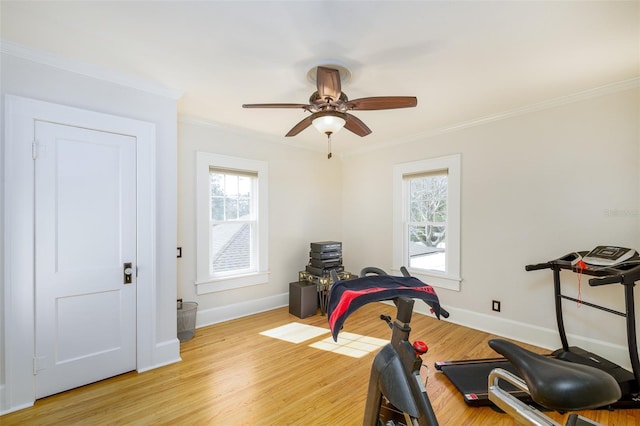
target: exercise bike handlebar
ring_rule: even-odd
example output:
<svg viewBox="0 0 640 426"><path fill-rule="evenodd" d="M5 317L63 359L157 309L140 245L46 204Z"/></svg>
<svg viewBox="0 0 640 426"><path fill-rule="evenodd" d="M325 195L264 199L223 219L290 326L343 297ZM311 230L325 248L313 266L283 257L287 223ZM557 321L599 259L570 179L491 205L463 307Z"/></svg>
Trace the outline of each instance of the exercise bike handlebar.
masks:
<svg viewBox="0 0 640 426"><path fill-rule="evenodd" d="M374 267L364 267L360 273L360 278L370 274L377 275L388 275L385 271L380 268ZM440 309L439 313L441 317L447 318L450 316L449 312L440 305ZM403 266L399 269L404 277L411 277L411 275L405 266ZM336 281L338 280L338 275L334 270L330 270L330 274L333 280ZM431 303L426 302L433 311L434 308Z"/></svg>
<svg viewBox="0 0 640 426"><path fill-rule="evenodd" d="M445 318L448 318L450 315L448 311L446 311L441 305L440 310L440 315Z"/></svg>
<svg viewBox="0 0 640 426"><path fill-rule="evenodd" d="M445 318L447 318L450 316L449 312L445 310L441 305L440 307L440 315ZM405 266L402 266L400 269L401 272L404 277L409 277L411 276L409 272ZM431 309L433 309L433 305L429 305Z"/></svg>

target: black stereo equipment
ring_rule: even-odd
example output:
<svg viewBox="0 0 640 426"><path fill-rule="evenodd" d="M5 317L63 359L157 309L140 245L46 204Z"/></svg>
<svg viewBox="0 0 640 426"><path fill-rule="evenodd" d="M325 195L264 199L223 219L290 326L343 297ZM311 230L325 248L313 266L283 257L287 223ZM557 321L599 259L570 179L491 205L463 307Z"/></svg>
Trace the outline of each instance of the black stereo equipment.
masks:
<svg viewBox="0 0 640 426"><path fill-rule="evenodd" d="M337 241L310 242L309 260L304 271L299 271L299 283L290 283L290 313L303 318L307 311L303 311L301 303L305 303L304 296L299 296L301 291L300 286L306 282L311 284L317 292L316 300L319 304L322 316L326 314L327 308L329 291L331 287L333 279L331 276L332 271L336 272L338 280L346 280L356 278L350 273L345 271L343 264L342 249L342 243ZM304 291L311 293L310 289L305 288Z"/></svg>
<svg viewBox="0 0 640 426"><path fill-rule="evenodd" d="M341 242L329 241L322 242L312 242L310 245L311 251L316 252L330 252L341 251L342 247Z"/></svg>
<svg viewBox="0 0 640 426"><path fill-rule="evenodd" d="M312 275L320 277L329 276L332 269L338 272L344 271L344 267L342 265L342 243L335 241L323 241L321 242L314 242L310 243L309 261L305 271Z"/></svg>
<svg viewBox="0 0 640 426"><path fill-rule="evenodd" d="M328 259L325 260L312 258L309 261L309 265L317 268L328 269L341 266L342 264L342 259L340 258Z"/></svg>
<svg viewBox="0 0 640 426"><path fill-rule="evenodd" d="M341 258L342 254L341 249L340 251L336 251L320 252L311 251L310 250L309 255L311 259L330 259Z"/></svg>

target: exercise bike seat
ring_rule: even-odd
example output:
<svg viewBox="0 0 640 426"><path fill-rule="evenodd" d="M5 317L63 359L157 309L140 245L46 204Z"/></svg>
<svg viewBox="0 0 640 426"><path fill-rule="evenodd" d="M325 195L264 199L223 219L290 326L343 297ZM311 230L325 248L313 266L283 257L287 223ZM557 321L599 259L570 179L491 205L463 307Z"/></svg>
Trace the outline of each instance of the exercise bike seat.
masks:
<svg viewBox="0 0 640 426"><path fill-rule="evenodd" d="M575 411L603 407L613 403L620 399L621 395L620 387L614 378L606 372L590 366L574 363L536 354L510 342L500 339L491 339L488 345L511 362L520 376L527 385L532 400L546 408L558 411Z"/></svg>

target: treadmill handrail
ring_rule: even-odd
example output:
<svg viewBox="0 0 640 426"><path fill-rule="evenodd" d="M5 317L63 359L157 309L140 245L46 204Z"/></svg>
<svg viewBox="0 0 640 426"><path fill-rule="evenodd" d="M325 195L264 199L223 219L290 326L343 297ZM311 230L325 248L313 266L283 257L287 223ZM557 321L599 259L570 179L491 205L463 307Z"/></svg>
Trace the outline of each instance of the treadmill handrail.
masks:
<svg viewBox="0 0 640 426"><path fill-rule="evenodd" d="M618 283L622 283L624 278L624 276L618 275L610 275L612 276L598 277L589 279L588 283L589 283L590 286L598 286L611 284Z"/></svg>
<svg viewBox="0 0 640 426"><path fill-rule="evenodd" d="M525 269L526 271L530 271L546 269L551 269L552 267L552 263L550 262L547 262L543 263L527 265L526 264Z"/></svg>

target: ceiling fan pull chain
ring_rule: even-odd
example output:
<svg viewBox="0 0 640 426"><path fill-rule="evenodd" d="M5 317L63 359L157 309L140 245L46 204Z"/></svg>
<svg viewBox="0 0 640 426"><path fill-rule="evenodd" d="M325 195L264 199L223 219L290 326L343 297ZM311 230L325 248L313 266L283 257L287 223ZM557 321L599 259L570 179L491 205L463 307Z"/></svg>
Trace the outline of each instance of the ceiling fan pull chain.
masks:
<svg viewBox="0 0 640 426"><path fill-rule="evenodd" d="M328 154L327 158L330 159L332 158L331 139L331 133L329 132L327 132L328 140Z"/></svg>

